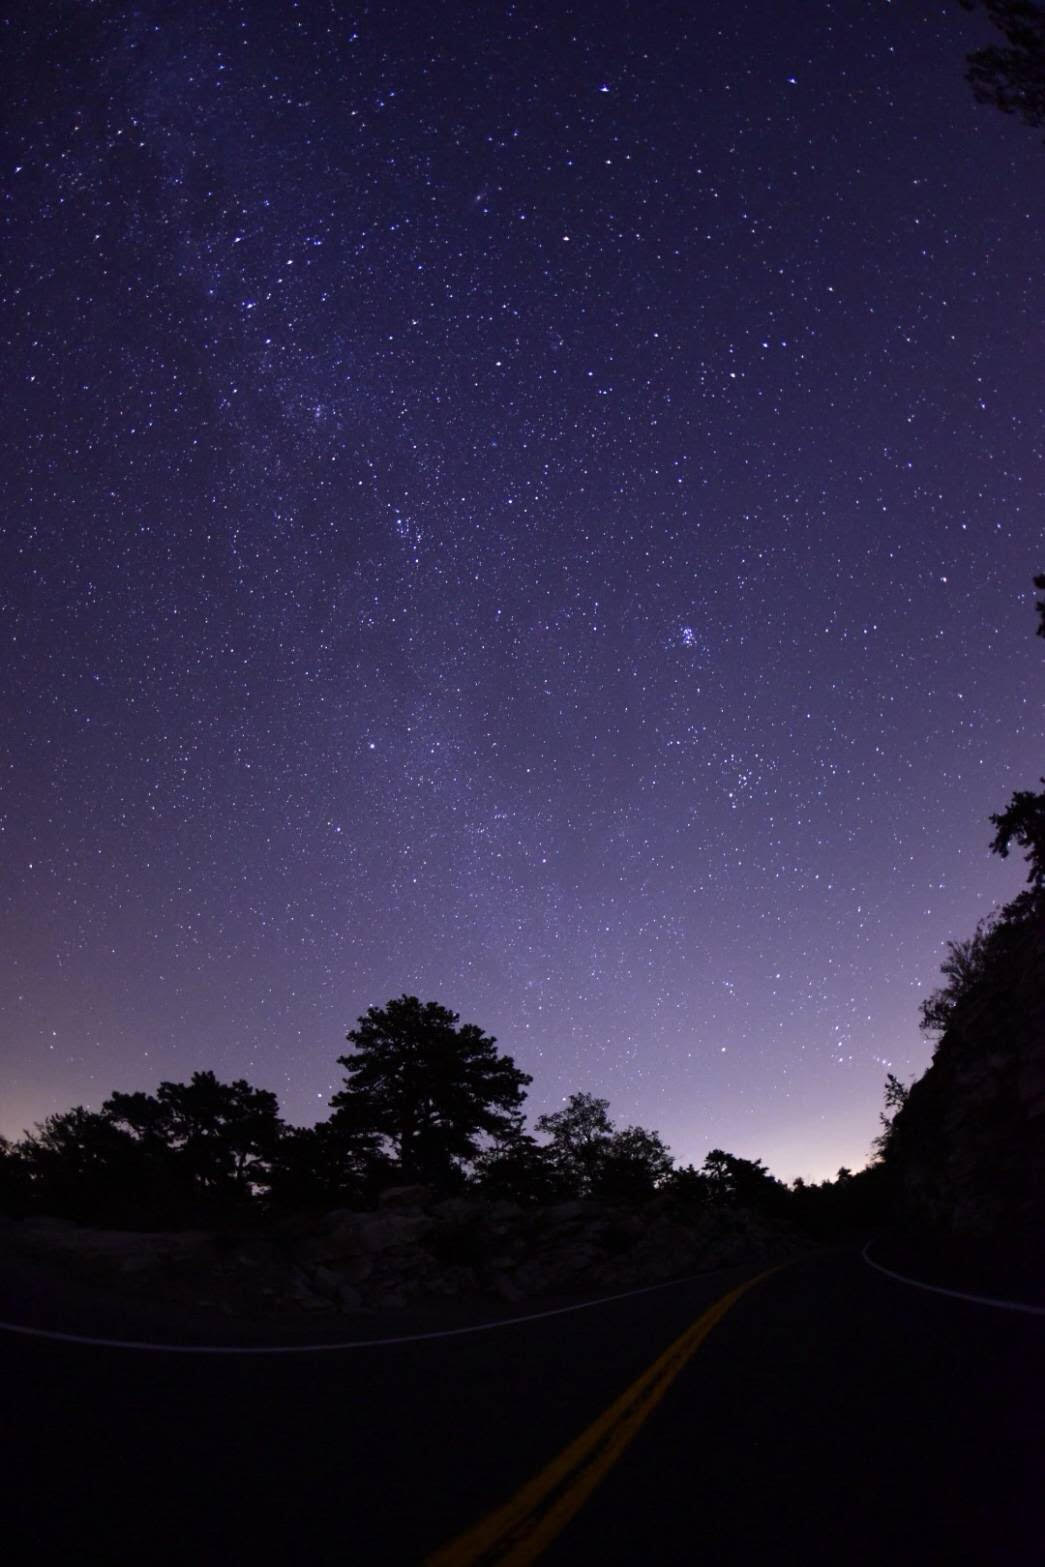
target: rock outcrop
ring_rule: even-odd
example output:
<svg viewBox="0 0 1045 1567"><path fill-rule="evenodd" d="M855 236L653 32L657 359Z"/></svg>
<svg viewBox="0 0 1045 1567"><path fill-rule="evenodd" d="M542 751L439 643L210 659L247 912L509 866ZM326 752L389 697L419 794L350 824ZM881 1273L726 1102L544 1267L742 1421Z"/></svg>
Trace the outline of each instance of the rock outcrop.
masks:
<svg viewBox="0 0 1045 1567"><path fill-rule="evenodd" d="M897 1115L888 1153L900 1193L903 1218L956 1237L984 1241L1040 1237L1045 1223L1045 921L1022 931L1019 946L941 1038L929 1069L912 1087L903 1110Z"/></svg>
<svg viewBox="0 0 1045 1567"><path fill-rule="evenodd" d="M249 1317L285 1312L347 1312L392 1309L411 1303L469 1296L513 1303L537 1296L609 1292L662 1282L692 1272L750 1262L771 1262L800 1250L804 1243L786 1227L739 1209L716 1207L685 1214L656 1199L640 1209L576 1200L533 1209L472 1196L437 1199L426 1188L392 1188L375 1211L335 1210L319 1216L292 1215L250 1235L201 1232L158 1234L95 1230L61 1220L35 1219L7 1224L4 1232L17 1250L75 1269L78 1274L147 1297Z"/></svg>

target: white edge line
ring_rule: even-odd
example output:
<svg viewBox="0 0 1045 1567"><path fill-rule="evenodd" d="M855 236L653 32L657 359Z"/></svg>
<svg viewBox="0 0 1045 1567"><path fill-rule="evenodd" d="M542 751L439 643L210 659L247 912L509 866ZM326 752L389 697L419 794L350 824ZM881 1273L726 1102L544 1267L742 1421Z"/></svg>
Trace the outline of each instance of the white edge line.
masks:
<svg viewBox="0 0 1045 1567"><path fill-rule="evenodd" d="M276 1345L205 1345L162 1343L96 1337L0 1321L0 1331L86 1346L163 1353L213 1355L262 1355L346 1351L442 1339L486 1331L566 1314L641 1295L709 1276L707 1271L616 1294L524 1316L505 1318L457 1328L399 1336L332 1343Z"/></svg>
<svg viewBox="0 0 1045 1567"><path fill-rule="evenodd" d="M894 1280L915 1288L981 1305L1033 1315L1045 1316L1045 1307L968 1293L926 1283L898 1273L873 1260L869 1255L869 1240L861 1252L863 1260L871 1267Z"/></svg>

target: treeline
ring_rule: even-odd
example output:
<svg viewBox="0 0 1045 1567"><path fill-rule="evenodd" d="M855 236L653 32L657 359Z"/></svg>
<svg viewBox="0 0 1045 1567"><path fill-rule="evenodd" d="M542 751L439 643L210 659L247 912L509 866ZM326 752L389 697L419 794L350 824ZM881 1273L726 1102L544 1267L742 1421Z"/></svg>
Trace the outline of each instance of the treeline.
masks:
<svg viewBox="0 0 1045 1567"><path fill-rule="evenodd" d="M892 1219L963 1234L1038 1233L1045 1206L1045 794L1020 789L993 822L992 851L1004 857L1016 845L1028 861L1028 886L967 939L949 944L942 986L922 1004L922 1026L939 1037L931 1067L911 1085L887 1078L882 1128L870 1166L855 1174L843 1168L831 1183L783 1185L763 1164L714 1149L700 1166L677 1166L658 1132L612 1123L607 1100L580 1092L526 1129L523 1106L531 1078L496 1048L496 1040L441 1005L405 995L368 1010L348 1036L344 1087L331 1098L329 1120L304 1128L285 1125L274 1093L198 1071L187 1083L162 1082L155 1094L115 1092L95 1112L81 1107L51 1116L19 1142L0 1141L0 1208L11 1214L50 1213L98 1223L166 1226L314 1208L367 1207L390 1185L420 1183L447 1194L468 1190L529 1205L580 1197L635 1204L662 1198L690 1208L724 1203L794 1222L811 1234L827 1237ZM1037 602L1038 634L1045 636L1045 601Z"/></svg>
<svg viewBox="0 0 1045 1567"><path fill-rule="evenodd" d="M159 1226L232 1222L288 1211L370 1206L391 1185L421 1183L439 1193L473 1192L526 1205L579 1197L636 1205L658 1196L688 1207L729 1204L826 1230L862 1219L873 1183L842 1170L834 1184L784 1186L762 1163L714 1149L700 1166L678 1166L657 1131L612 1122L607 1099L575 1092L558 1111L538 1116L530 1133L522 1109L530 1078L479 1029L439 1004L404 995L381 1008L370 1008L347 1037L354 1051L340 1058L346 1083L331 1101L331 1117L312 1127L291 1127L281 1119L276 1095L240 1080L224 1084L211 1072L196 1072L187 1083L163 1082L155 1094L114 1092L96 1112L80 1107L48 1117L35 1131L0 1148L0 1199L11 1214L49 1213L101 1224Z"/></svg>

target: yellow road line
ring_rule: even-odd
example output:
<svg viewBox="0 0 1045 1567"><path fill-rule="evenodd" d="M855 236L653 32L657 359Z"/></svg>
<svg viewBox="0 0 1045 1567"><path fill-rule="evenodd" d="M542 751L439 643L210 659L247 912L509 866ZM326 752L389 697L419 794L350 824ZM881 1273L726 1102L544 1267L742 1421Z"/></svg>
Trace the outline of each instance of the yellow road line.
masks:
<svg viewBox="0 0 1045 1567"><path fill-rule="evenodd" d="M767 1270L728 1292L705 1311L592 1423L507 1502L425 1559L426 1567L525 1567L536 1560L576 1513L618 1459L697 1348L741 1296L777 1268Z"/></svg>

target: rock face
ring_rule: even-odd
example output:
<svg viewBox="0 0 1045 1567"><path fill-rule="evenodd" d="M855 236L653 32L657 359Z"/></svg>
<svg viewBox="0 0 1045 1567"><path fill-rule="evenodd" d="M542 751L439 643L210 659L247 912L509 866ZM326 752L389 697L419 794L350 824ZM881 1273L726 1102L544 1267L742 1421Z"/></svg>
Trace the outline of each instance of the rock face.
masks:
<svg viewBox="0 0 1045 1567"><path fill-rule="evenodd" d="M788 1228L738 1209L710 1208L685 1216L656 1200L638 1210L579 1200L533 1209L472 1196L438 1200L425 1188L397 1188L371 1213L340 1209L321 1216L296 1216L250 1237L213 1234L149 1234L92 1230L61 1221L35 1219L8 1225L5 1232L22 1252L67 1262L83 1274L146 1296L219 1309L231 1315L259 1316L275 1312L344 1312L390 1308L440 1298L474 1296L515 1303L533 1296L574 1292L605 1293L661 1282L696 1271L740 1263L775 1261L802 1248Z"/></svg>
<svg viewBox="0 0 1045 1567"><path fill-rule="evenodd" d="M897 1118L897 1144L893 1158L906 1217L933 1229L971 1240L992 1240L1006 1236L1032 1240L1045 1226L1045 927L1029 928L1024 944L971 1014L941 1036L931 1067L911 1089L907 1105Z"/></svg>

